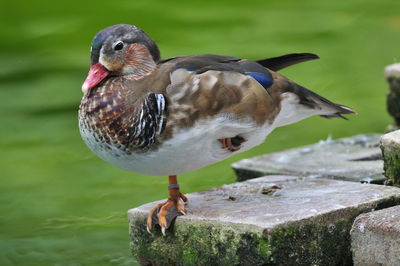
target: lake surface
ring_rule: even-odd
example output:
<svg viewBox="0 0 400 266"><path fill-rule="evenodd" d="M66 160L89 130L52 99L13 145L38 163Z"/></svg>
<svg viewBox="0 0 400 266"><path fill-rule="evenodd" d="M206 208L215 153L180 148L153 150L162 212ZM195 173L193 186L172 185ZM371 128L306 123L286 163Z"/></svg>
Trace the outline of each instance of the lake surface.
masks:
<svg viewBox="0 0 400 266"><path fill-rule="evenodd" d="M315 142L330 137L336 138L370 132L382 132L391 121L385 110L385 97L387 86L383 77L383 67L400 59L400 1L340 0L331 2L314 0L306 1L109 1L86 2L73 0L67 2L17 1L2 2L0 36L0 179L0 265L136 265L130 254L126 211L139 205L166 197L168 179L164 177L151 177L122 171L102 161L90 152L81 139L77 125L77 110L82 95L80 88L89 68L90 42L96 32L109 25L120 23L134 24L142 28L156 40L164 57L205 53L213 53L252 59L259 59L295 52L312 52L321 56L320 60L304 63L283 71L284 75L304 86L336 102L350 106L358 111L358 115L349 116L350 120L314 118L275 130L263 145L222 162L178 177L182 191L188 193L234 182L235 176L229 164L240 159Z"/></svg>

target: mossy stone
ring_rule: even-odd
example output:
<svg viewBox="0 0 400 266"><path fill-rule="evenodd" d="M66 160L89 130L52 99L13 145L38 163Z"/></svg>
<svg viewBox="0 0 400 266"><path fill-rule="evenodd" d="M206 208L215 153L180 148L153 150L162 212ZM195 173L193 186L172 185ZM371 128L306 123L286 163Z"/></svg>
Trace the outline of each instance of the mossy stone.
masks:
<svg viewBox="0 0 400 266"><path fill-rule="evenodd" d="M380 146L382 151L384 163L384 170L386 178L386 184L400 187L400 130L398 130L384 135L381 139Z"/></svg>
<svg viewBox="0 0 400 266"><path fill-rule="evenodd" d="M309 265L349 265L352 261L350 246L350 232L353 221L359 214L400 204L400 188L323 179L307 179L290 176L268 176L228 185L202 192L189 194L188 214L177 218L174 225L168 230L166 236L162 236L159 228L155 228L153 234L149 234L146 229L146 214L157 202L144 205L129 211L131 243L133 256L143 265ZM272 193L263 194L262 190L267 187L279 188Z"/></svg>

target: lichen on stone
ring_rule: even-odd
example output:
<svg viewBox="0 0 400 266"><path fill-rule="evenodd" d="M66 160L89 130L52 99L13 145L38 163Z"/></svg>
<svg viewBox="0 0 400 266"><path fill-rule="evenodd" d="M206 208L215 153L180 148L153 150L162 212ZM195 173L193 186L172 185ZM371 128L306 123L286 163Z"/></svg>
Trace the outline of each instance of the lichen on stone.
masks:
<svg viewBox="0 0 400 266"><path fill-rule="evenodd" d="M253 232L245 232L234 227L224 226L207 222L208 223L181 224L175 231L167 232L166 237L162 236L160 232L156 232L151 235L147 232L144 226L145 222L143 219L136 219L131 225L131 245L133 254L142 265L166 265L170 264L175 265L262 265L271 260L271 248L267 239L261 232L257 233Z"/></svg>
<svg viewBox="0 0 400 266"><path fill-rule="evenodd" d="M131 226L131 243L133 254L143 265L272 265L328 265L332 262L340 262L341 266L351 262L351 257L349 233L353 218L349 218L326 226L323 221L297 224L296 223L276 228L271 231L258 232L244 231L237 228L210 223L179 224L175 231L168 232L165 238L159 232L149 235L144 226L144 219L137 219Z"/></svg>
<svg viewBox="0 0 400 266"><path fill-rule="evenodd" d="M288 176L271 176L224 186L220 188L191 194L192 203L188 215L178 218L164 237L157 227L151 235L146 230L146 214L155 203L147 204L129 211L132 254L143 265L311 265L349 265L352 261L350 238L350 232L354 219L360 214L400 204L400 188L321 179L311 179ZM280 196L262 193L262 187L275 186L279 187ZM229 195L235 195L236 201L229 201Z"/></svg>

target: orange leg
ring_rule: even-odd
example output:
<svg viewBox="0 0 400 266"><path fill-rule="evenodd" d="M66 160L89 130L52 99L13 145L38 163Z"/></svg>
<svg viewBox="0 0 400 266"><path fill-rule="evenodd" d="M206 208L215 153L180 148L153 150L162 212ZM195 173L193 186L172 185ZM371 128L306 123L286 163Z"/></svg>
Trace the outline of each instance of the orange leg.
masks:
<svg viewBox="0 0 400 266"><path fill-rule="evenodd" d="M169 193L169 197L167 201L160 203L153 208L152 208L147 217L147 230L150 234L153 227L153 222L160 225L163 235L165 235L165 231L170 225L174 218L181 215L185 215L184 206L183 202L187 202L187 197L182 194L179 189L179 185L177 183L177 179L176 175L172 176L169 176L169 187L168 185Z"/></svg>

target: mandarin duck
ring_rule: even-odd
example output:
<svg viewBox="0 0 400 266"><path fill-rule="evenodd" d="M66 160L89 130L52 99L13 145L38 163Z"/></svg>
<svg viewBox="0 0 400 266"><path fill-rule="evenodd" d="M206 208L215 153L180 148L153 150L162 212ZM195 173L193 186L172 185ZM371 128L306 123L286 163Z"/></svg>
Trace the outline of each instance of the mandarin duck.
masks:
<svg viewBox="0 0 400 266"><path fill-rule="evenodd" d="M163 235L176 216L185 214L185 204L187 198L180 192L177 180L177 175L198 169L252 148L262 143L268 134L274 129L316 115L328 118L336 117L345 118L341 115L354 113L353 109L332 102L280 75L276 71L294 64L318 58L315 54L290 54L278 57L255 61L228 56L205 54L189 56L181 56L160 60L160 52L154 41L141 29L133 25L119 24L104 29L95 35L91 47L91 66L87 77L82 86L83 96L79 110L79 125L81 136L91 150L102 159L122 169L148 175L169 176L169 197L166 201L155 206L147 216L147 229L150 233L156 224L160 225Z"/></svg>

